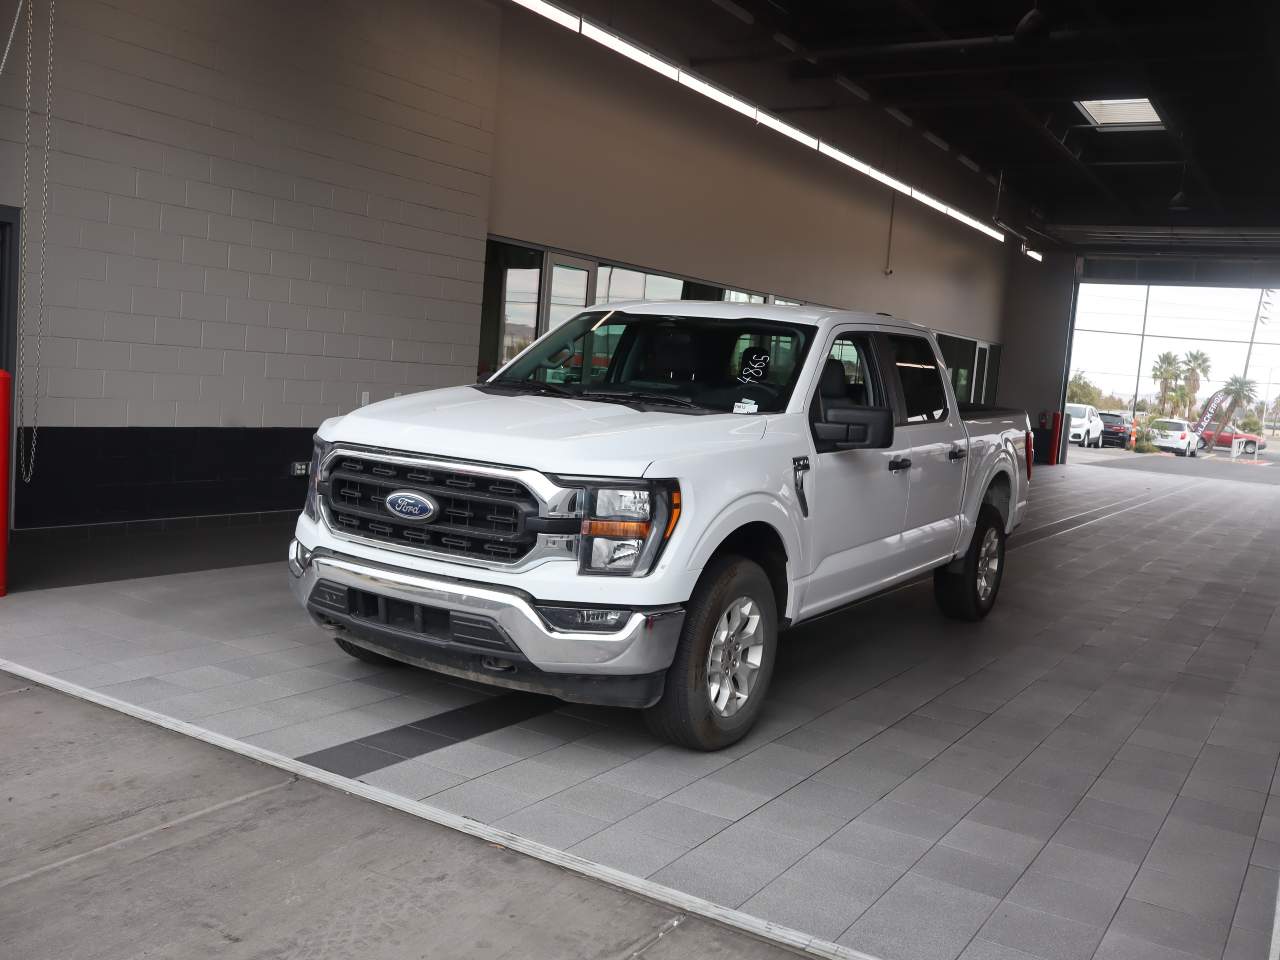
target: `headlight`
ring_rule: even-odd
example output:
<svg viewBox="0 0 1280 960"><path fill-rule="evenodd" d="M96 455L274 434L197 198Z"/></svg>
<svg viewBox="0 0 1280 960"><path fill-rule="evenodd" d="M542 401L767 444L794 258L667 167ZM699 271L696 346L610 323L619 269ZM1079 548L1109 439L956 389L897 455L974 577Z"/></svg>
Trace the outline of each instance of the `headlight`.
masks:
<svg viewBox="0 0 1280 960"><path fill-rule="evenodd" d="M633 486L592 486L587 489L587 510L583 521L580 566L582 573L597 575L641 576L650 572L667 541L673 533L680 514L680 491L676 481L655 481Z"/></svg>
<svg viewBox="0 0 1280 960"><path fill-rule="evenodd" d="M318 435L313 438L313 454L309 468L307 493L304 505L304 514L313 521L318 520L319 516L319 488L321 467L325 459L333 448L334 444L324 441Z"/></svg>

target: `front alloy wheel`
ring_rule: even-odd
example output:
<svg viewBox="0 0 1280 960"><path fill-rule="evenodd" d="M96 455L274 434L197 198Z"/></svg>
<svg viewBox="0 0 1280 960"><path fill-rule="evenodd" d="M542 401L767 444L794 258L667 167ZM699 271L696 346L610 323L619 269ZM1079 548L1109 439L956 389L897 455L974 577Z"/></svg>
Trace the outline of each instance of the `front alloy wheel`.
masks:
<svg viewBox="0 0 1280 960"><path fill-rule="evenodd" d="M750 597L740 596L731 602L720 618L712 635L706 663L707 693L713 710L721 717L733 717L750 698L760 670L764 654L763 621L757 604Z"/></svg>

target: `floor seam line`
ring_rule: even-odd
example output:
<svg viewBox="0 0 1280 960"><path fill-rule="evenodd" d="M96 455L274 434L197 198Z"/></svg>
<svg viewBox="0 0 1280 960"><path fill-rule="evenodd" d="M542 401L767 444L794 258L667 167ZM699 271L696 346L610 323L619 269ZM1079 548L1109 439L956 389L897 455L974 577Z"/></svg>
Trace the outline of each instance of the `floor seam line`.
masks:
<svg viewBox="0 0 1280 960"><path fill-rule="evenodd" d="M16 884L62 868L104 852L118 848L153 835L269 793L296 782L296 776L286 780L231 798L127 836L100 845L94 848L33 869L21 874L0 881L0 890Z"/></svg>

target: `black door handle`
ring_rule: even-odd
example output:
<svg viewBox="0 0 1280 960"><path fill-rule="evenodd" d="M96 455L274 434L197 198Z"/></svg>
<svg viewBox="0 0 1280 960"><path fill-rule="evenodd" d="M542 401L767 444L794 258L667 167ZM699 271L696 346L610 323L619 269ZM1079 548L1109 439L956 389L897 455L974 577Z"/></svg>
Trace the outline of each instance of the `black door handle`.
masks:
<svg viewBox="0 0 1280 960"><path fill-rule="evenodd" d="M891 472L897 472L901 470L908 470L911 466L911 460L908 458L896 458L889 461L888 467Z"/></svg>
<svg viewBox="0 0 1280 960"><path fill-rule="evenodd" d="M967 455L967 451L959 448L952 448L948 453L948 459L951 461L956 461L963 460Z"/></svg>

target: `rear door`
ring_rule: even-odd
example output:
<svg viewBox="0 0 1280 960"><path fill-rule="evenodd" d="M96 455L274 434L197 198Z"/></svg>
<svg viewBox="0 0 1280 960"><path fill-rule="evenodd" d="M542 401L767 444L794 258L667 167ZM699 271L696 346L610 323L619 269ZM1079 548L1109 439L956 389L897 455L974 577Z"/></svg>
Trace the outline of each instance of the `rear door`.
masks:
<svg viewBox="0 0 1280 960"><path fill-rule="evenodd" d="M910 443L910 487L903 536L903 564L912 569L935 566L953 557L960 530L960 513L967 468L968 438L952 394L948 391L940 357L926 335L903 333L887 333L881 336L882 354L899 397L895 442Z"/></svg>
<svg viewBox="0 0 1280 960"><path fill-rule="evenodd" d="M803 616L835 607L881 587L904 571L901 537L906 514L910 481L907 470L890 470L891 462L910 457L909 443L896 437L891 448L814 452L805 482L810 506L809 523L814 564L802 604ZM865 329L837 328L825 346L824 365L840 367L843 383L843 401L866 406L892 405L887 377L874 349L874 334ZM817 416L822 376L809 397L809 422Z"/></svg>

